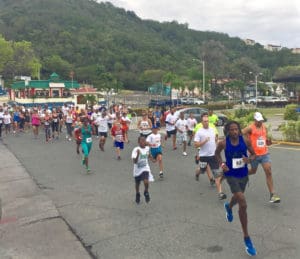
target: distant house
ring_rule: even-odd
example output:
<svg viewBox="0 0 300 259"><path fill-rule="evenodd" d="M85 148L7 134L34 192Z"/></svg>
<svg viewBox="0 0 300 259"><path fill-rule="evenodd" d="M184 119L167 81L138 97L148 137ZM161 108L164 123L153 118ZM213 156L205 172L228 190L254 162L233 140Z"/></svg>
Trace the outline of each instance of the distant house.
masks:
<svg viewBox="0 0 300 259"><path fill-rule="evenodd" d="M265 49L269 51L280 51L282 48L282 46L276 45L268 44L264 46L264 50Z"/></svg>
<svg viewBox="0 0 300 259"><path fill-rule="evenodd" d="M244 41L246 45L248 45L252 46L256 44L256 42L254 40L250 39L245 39L242 41Z"/></svg>
<svg viewBox="0 0 300 259"><path fill-rule="evenodd" d="M293 54L300 54L300 48L292 48L291 50Z"/></svg>

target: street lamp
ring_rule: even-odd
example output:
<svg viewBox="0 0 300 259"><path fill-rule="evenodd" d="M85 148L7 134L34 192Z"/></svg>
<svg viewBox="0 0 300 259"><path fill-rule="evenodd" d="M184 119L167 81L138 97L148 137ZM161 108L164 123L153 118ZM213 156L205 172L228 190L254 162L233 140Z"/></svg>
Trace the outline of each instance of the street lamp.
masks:
<svg viewBox="0 0 300 259"><path fill-rule="evenodd" d="M255 77L255 96L256 100L255 104L256 108L257 108L258 97L257 99L258 95L258 76L262 75L262 73L259 73L254 75ZM249 72L249 74L253 74L253 72Z"/></svg>
<svg viewBox="0 0 300 259"><path fill-rule="evenodd" d="M204 60L194 59L192 60L194 61L201 62L202 64L202 70L203 68L202 73L203 78L202 76L203 85L202 88L203 86L202 93L202 98L205 103L205 62Z"/></svg>

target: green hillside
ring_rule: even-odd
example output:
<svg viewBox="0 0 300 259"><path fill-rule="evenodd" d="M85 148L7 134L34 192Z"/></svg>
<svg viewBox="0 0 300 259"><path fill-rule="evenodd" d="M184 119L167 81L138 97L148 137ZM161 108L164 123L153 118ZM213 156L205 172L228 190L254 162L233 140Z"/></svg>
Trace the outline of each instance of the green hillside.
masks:
<svg viewBox="0 0 300 259"><path fill-rule="evenodd" d="M201 59L203 55L203 44L211 41L220 42L224 50L224 55L227 65L245 56L252 60L262 69L267 69L270 77L278 67L282 66L299 64L299 55L292 55L288 49L275 53L265 51L261 45L246 46L240 38L232 38L225 34L214 32L202 32L188 29L188 25L171 22L160 23L155 21L143 20L136 16L134 12L115 7L109 3L99 3L89 0L0 0L0 32L6 40L31 42L34 50L42 65L41 75L46 78L55 70L63 77L68 77L71 70L75 71L75 78L80 82L88 82L100 87L103 81L121 82L125 88L140 89L157 80L160 75L170 71L180 76L191 74L191 69L199 69L199 65L191 60L195 58ZM212 76L228 73L228 66L214 70L208 66L208 72L211 71ZM147 76L147 70L151 74L156 76Z"/></svg>

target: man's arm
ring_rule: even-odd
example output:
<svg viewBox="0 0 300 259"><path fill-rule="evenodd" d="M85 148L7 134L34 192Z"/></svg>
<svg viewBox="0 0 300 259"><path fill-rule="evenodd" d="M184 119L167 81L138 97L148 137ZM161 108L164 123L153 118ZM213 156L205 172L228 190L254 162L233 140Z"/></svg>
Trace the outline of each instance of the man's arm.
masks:
<svg viewBox="0 0 300 259"><path fill-rule="evenodd" d="M217 161L219 164L220 165L222 164L222 160L221 153L225 148L225 144L226 140L225 139L221 140L220 142L218 142L215 152L215 157Z"/></svg>
<svg viewBox="0 0 300 259"><path fill-rule="evenodd" d="M243 129L242 130L242 134L244 135L248 135L252 133L252 131L250 127L248 127L250 126L246 127Z"/></svg>
<svg viewBox="0 0 300 259"><path fill-rule="evenodd" d="M244 162L249 162L254 160L256 157L255 151L254 150L252 146L250 141L249 140L249 139L244 137L244 140L248 150L250 154L250 155L247 160L247 161Z"/></svg>

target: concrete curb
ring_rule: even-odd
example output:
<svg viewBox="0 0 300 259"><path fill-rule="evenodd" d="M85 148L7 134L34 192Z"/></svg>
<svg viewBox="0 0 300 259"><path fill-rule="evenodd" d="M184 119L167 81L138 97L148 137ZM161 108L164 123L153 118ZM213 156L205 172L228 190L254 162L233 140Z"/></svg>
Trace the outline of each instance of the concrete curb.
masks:
<svg viewBox="0 0 300 259"><path fill-rule="evenodd" d="M300 143L296 142L281 141L274 140L273 142L272 140L273 144L287 145L290 146L300 146Z"/></svg>
<svg viewBox="0 0 300 259"><path fill-rule="evenodd" d="M91 257L80 241L72 232L69 227L60 215L52 201L37 186L26 170L13 154L0 142L0 195L2 202L2 218L0 221L0 258L91 258Z"/></svg>

